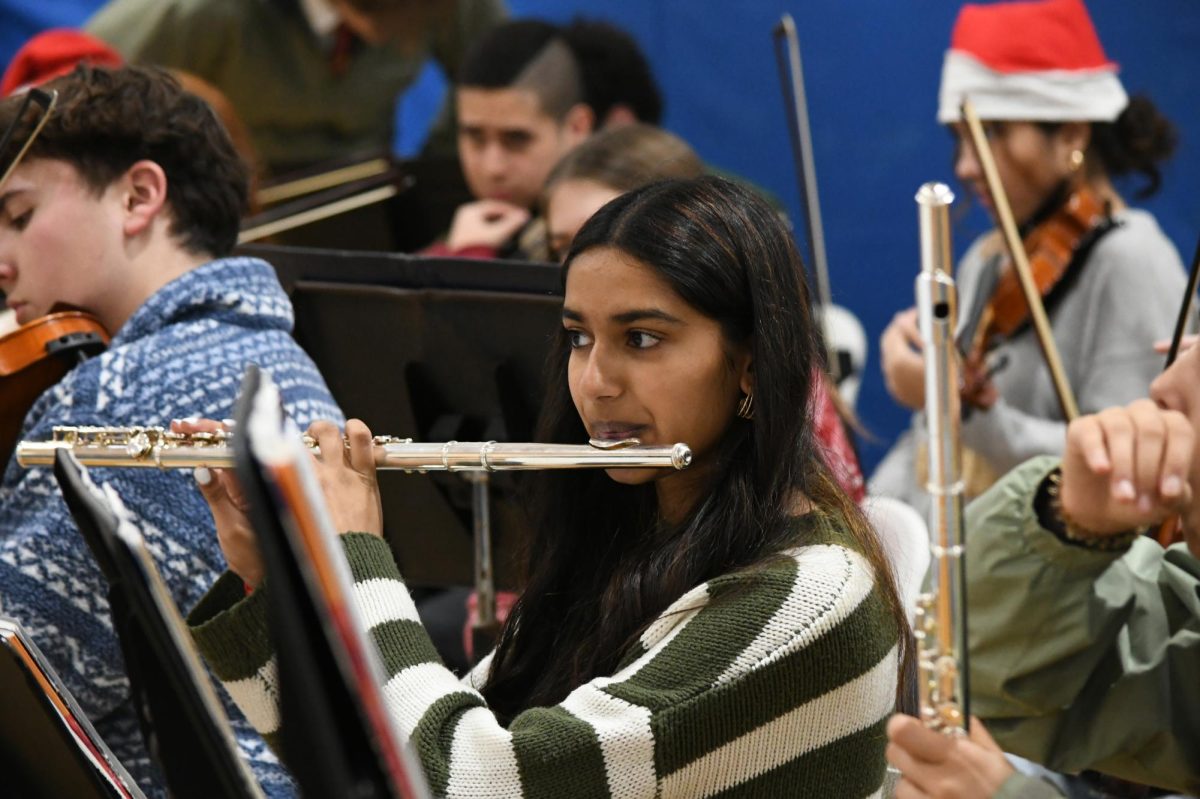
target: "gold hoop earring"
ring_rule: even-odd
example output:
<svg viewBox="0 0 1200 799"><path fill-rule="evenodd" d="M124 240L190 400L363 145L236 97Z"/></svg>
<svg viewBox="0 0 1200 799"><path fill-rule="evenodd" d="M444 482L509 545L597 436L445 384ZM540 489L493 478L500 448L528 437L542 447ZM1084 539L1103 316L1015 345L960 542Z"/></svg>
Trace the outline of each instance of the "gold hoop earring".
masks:
<svg viewBox="0 0 1200 799"><path fill-rule="evenodd" d="M1071 172L1078 172L1083 166L1085 159L1085 153L1080 149L1074 149L1070 155Z"/></svg>
<svg viewBox="0 0 1200 799"><path fill-rule="evenodd" d="M736 411L736 415L740 418L747 420L752 420L754 415L753 400L753 392L748 392L739 404Z"/></svg>

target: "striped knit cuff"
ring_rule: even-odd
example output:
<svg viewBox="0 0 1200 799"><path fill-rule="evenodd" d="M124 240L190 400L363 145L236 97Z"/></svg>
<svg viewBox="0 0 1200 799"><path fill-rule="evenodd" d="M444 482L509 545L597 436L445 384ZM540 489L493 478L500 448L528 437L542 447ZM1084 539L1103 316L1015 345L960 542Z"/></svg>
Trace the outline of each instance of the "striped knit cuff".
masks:
<svg viewBox="0 0 1200 799"><path fill-rule="evenodd" d="M267 585L265 581L249 596L245 595L243 581L228 570L200 601L187 618L188 625L199 650L218 678L223 682L243 679L255 674L273 655L267 624Z"/></svg>
<svg viewBox="0 0 1200 799"><path fill-rule="evenodd" d="M389 546L383 538L372 534L357 532L350 532L342 534L341 539L346 556L352 572L353 582L357 584L370 579L391 579L403 581Z"/></svg>

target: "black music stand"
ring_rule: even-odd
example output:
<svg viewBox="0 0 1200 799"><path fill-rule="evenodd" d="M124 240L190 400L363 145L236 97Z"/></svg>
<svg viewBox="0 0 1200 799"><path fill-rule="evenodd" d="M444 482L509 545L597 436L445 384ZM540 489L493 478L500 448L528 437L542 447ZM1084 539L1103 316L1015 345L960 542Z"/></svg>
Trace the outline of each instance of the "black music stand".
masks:
<svg viewBox="0 0 1200 799"><path fill-rule="evenodd" d="M395 799L426 796L422 773L400 745L382 709L382 670L372 638L356 616L349 573L336 540L336 531L326 530L314 550L311 519L324 519L323 499L304 493L297 501L260 457L264 440L281 434L282 410L274 406L274 419L265 420L275 429L264 435L259 393L269 381L253 366L248 367L236 408L235 469L249 506L249 515L257 535L266 573L268 626L277 655L281 721L280 738L284 759L305 796ZM282 432L299 446L299 431ZM329 546L337 549L330 557Z"/></svg>
<svg viewBox="0 0 1200 799"><path fill-rule="evenodd" d="M174 797L202 799L218 796L234 799L259 799L264 795L240 755L220 703L194 649L186 627L139 533L114 493L96 486L69 450L56 452L54 472L72 516L110 586L108 597L147 748L159 765Z"/></svg>
<svg viewBox="0 0 1200 799"><path fill-rule="evenodd" d="M466 440L529 440L543 395L542 378L545 360L561 322L561 269L557 264L425 257L387 253L336 251L248 244L238 251L272 262L296 309L296 338L315 361L347 416L361 418L376 432L425 441ZM387 538L410 587L474 586L479 598L474 634L476 656L492 649L497 633L495 588L519 589L523 551L529 536L516 489L523 477L515 474L408 475L382 471L380 478Z"/></svg>
<svg viewBox="0 0 1200 799"><path fill-rule="evenodd" d="M285 290L290 294L297 282L317 282L415 289L442 289L561 296L561 270L558 264L519 261L501 261L446 257L434 257L387 252L368 252L350 249L322 249L307 247L264 244L243 244L236 249L238 254L262 258L272 264Z"/></svg>
<svg viewBox="0 0 1200 799"><path fill-rule="evenodd" d="M81 799L144 799L142 792L100 738L50 665L18 623L0 617L0 693L4 699L4 710L0 715L0 771L6 796L31 797L71 797Z"/></svg>
<svg viewBox="0 0 1200 799"><path fill-rule="evenodd" d="M251 245L240 251L271 261L291 295L296 313L296 338L315 361L347 416L363 419L373 431L424 441L467 440L529 441L543 395L542 376L545 360L561 322L561 277L558 265L315 250ZM517 474L473 475L466 481L448 474L406 475L382 471L380 478L387 537L410 586L475 586L480 596L481 632L495 633L493 586L519 588L518 554L529 537L516 494ZM480 643L477 653L491 648Z"/></svg>

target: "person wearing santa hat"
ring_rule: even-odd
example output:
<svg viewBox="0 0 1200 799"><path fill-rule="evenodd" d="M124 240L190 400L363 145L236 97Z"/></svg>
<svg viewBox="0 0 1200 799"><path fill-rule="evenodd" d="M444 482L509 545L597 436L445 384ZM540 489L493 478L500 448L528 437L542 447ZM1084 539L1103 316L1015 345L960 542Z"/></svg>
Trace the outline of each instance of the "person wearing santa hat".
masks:
<svg viewBox="0 0 1200 799"><path fill-rule="evenodd" d="M986 719L996 740L977 719L965 739L943 736L910 717L896 716L888 724L888 760L903 773L895 797L1058 797L1063 795L1047 782L1014 772L1002 748L1066 772L1095 768L1109 774L1192 793L1200 792L1200 686L1200 537L1193 497L1200 491L1200 349L1191 348L1165 374L1150 342L1168 331L1185 286L1178 257L1148 213L1128 208L1111 180L1130 171L1144 174L1151 192L1160 180L1157 164L1170 152L1171 128L1145 98L1128 98L1100 44L1081 0L1046 0L966 6L960 14L943 70L939 115L960 140L955 172L987 206L982 174L960 123L960 103L969 96L984 122L1017 222L1037 221L1071 192L1084 185L1109 206L1111 217L1073 268L1072 282L1049 303L1052 326L1085 415L1068 425L1062 422L1032 335L1022 332L998 346L1010 363L994 380L992 404L974 409L964 427L964 443L1001 455L1004 468L1038 451L1027 448L1041 440L1052 457L1036 457L1009 472L968 510L966 554L971 709ZM901 314L883 337L892 393L904 398L905 360L920 362ZM961 309L985 293L991 236L973 244L960 266ZM1187 543L1164 549L1135 528L1182 508ZM1163 795L1149 788L1121 794L1112 787L1068 786L1090 797Z"/></svg>
<svg viewBox="0 0 1200 799"><path fill-rule="evenodd" d="M1162 365L1152 342L1168 336L1186 278L1178 252L1148 212L1128 206L1113 181L1124 174L1142 177L1138 198L1154 193L1161 182L1160 163L1173 152L1175 130L1146 97L1128 97L1113 63L1105 54L1082 0L1031 0L964 6L957 19L942 73L937 119L956 136L955 174L970 196L992 212L985 178L960 115L960 104L969 97L983 123L1001 181L1023 236L1058 216L1069 201L1088 193L1103 210L1076 245L1061 278L1044 297L1053 334L1081 412L1088 413L1141 398ZM1010 336L991 335L971 390L964 392L963 444L968 453L968 495L977 496L998 477L1034 455L1062 453L1066 421L1032 326L1023 323ZM888 390L897 402L916 411L912 426L893 447L872 476L870 493L897 497L924 511L929 501L916 467L924 431L924 365L914 307L898 313L881 338L881 362ZM1009 260L998 232L992 231L972 243L957 268L961 332L966 330L987 303Z"/></svg>

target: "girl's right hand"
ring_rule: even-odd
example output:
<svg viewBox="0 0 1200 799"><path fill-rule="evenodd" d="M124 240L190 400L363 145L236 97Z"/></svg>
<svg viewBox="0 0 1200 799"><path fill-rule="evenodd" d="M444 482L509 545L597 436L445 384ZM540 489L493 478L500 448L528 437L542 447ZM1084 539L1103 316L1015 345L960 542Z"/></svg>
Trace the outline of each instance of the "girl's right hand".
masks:
<svg viewBox="0 0 1200 799"><path fill-rule="evenodd" d="M232 471L199 467L194 470L194 477L201 493L209 505L215 524L218 541L230 569L250 587L256 587L262 582L264 570L254 531L246 514L247 505L243 492ZM171 432L182 433L212 432L227 429L221 422L202 420L172 421Z"/></svg>

